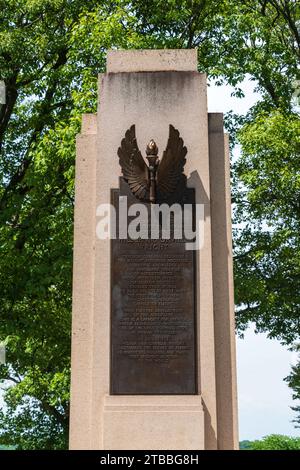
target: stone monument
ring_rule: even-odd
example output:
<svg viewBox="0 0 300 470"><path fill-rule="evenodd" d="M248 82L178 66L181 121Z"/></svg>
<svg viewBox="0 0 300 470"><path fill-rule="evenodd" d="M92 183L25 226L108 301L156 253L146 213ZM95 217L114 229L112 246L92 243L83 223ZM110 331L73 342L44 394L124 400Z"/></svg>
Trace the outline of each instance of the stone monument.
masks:
<svg viewBox="0 0 300 470"><path fill-rule="evenodd" d="M107 62L107 72L99 76L99 102L97 115L83 115L81 133L77 139L74 248L70 449L141 450L238 449L231 227L231 216L228 137L223 135L223 114L207 113L206 76L197 72L197 50L141 50L137 51L109 51ZM193 239L187 237L185 230L180 230L186 221L184 211L188 212L193 228ZM167 237L164 231L165 211L172 207ZM108 236L98 235L105 225ZM198 226L201 232L200 243L196 243ZM154 229L159 231L152 237Z"/></svg>

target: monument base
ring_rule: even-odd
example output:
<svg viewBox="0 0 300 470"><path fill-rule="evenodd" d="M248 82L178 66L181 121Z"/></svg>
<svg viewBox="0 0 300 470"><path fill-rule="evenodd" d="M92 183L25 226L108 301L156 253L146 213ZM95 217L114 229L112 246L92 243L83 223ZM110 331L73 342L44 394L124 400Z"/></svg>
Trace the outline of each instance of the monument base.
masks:
<svg viewBox="0 0 300 470"><path fill-rule="evenodd" d="M178 450L182 449L189 450L204 450L204 415L200 396L155 396L106 396L104 402L103 448L107 450Z"/></svg>

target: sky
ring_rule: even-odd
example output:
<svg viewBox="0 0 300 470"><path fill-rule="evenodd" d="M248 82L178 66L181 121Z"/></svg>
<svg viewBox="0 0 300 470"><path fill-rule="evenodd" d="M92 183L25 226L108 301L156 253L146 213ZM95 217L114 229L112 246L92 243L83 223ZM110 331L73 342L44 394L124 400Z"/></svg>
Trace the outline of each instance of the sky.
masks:
<svg viewBox="0 0 300 470"><path fill-rule="evenodd" d="M274 433L300 437L300 429L295 429L292 421L295 417L295 413L289 408L297 404L292 399L292 392L283 380L290 372L292 364L296 364L297 358L296 353L290 352L277 341L268 339L266 334L255 334L253 324L245 333L244 339L237 338L237 364L238 386L239 420L240 440L249 439L249 440L258 439L266 435ZM208 112L225 112L232 110L237 113L244 113L260 98L254 91L254 83L247 80L241 85L246 97L241 99L231 96L232 88L228 86L217 87L212 84L208 89ZM0 409L3 403L0 390Z"/></svg>
<svg viewBox="0 0 300 470"><path fill-rule="evenodd" d="M296 405L292 398L292 392L283 380L290 373L291 365L296 363L297 357L296 352L290 352L277 341L268 339L266 334L255 334L253 324L246 332L244 339L237 339L237 361L239 416L240 440L248 439L253 440L271 434L282 434L300 437L300 429L296 429L292 422L296 414L289 408Z"/></svg>
<svg viewBox="0 0 300 470"><path fill-rule="evenodd" d="M292 391L283 380L291 371L291 365L297 363L297 354L289 351L276 340L269 340L266 334L254 334L254 325L251 325L244 335L244 339L237 338L237 365L238 387L239 421L240 440L246 439L250 440L257 439L269 434L282 434L300 437L300 429L295 429L292 421L295 417L295 413L289 408L297 404L292 399ZM226 85L218 87L213 84L208 88L208 112L227 112L231 110L237 113L244 114L260 98L258 94L254 92L255 83L245 79L241 87L245 93L245 98L235 98L230 95L234 89Z"/></svg>

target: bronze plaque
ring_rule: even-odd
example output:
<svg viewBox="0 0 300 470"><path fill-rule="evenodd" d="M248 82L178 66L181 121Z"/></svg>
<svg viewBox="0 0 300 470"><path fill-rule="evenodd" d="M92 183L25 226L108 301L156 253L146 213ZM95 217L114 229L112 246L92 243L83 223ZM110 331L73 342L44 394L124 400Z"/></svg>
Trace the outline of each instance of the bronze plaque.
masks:
<svg viewBox="0 0 300 470"><path fill-rule="evenodd" d="M196 307L195 290L195 253L185 249L185 240L150 240L115 239L111 241L111 383L111 394L197 394L196 365L196 320L195 311ZM118 215L119 209L119 195L127 195L128 206L137 202L126 182L121 179L121 190L112 190L112 200ZM181 202L194 203L194 189L186 189Z"/></svg>

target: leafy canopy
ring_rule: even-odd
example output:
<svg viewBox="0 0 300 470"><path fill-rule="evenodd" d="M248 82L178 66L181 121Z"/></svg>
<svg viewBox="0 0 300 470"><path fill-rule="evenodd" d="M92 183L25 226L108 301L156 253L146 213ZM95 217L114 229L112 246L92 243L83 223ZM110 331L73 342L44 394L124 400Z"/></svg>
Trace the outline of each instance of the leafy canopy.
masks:
<svg viewBox="0 0 300 470"><path fill-rule="evenodd" d="M0 79L6 82L6 105L0 105L0 294L1 298L0 337L7 345L7 364L0 366L0 378L7 388L6 407L0 414L0 443L25 448L66 448L68 436L70 336L75 136L79 132L81 114L95 112L97 99L97 73L104 71L107 48L175 48L198 47L200 69L216 82L233 84L236 96L243 96L239 84L246 76L255 81L262 100L244 117L228 114L226 122L234 141L239 140L243 152L234 169L236 231L235 236L237 325L241 329L254 320L258 328L289 344L299 337L299 161L299 118L292 105L299 68L299 4L293 0L247 0L233 2L228 0L150 0L146 1L52 0L0 0Z"/></svg>
<svg viewBox="0 0 300 470"><path fill-rule="evenodd" d="M263 438L263 439L250 442L250 450L300 450L300 438L295 438L283 435L272 434Z"/></svg>

